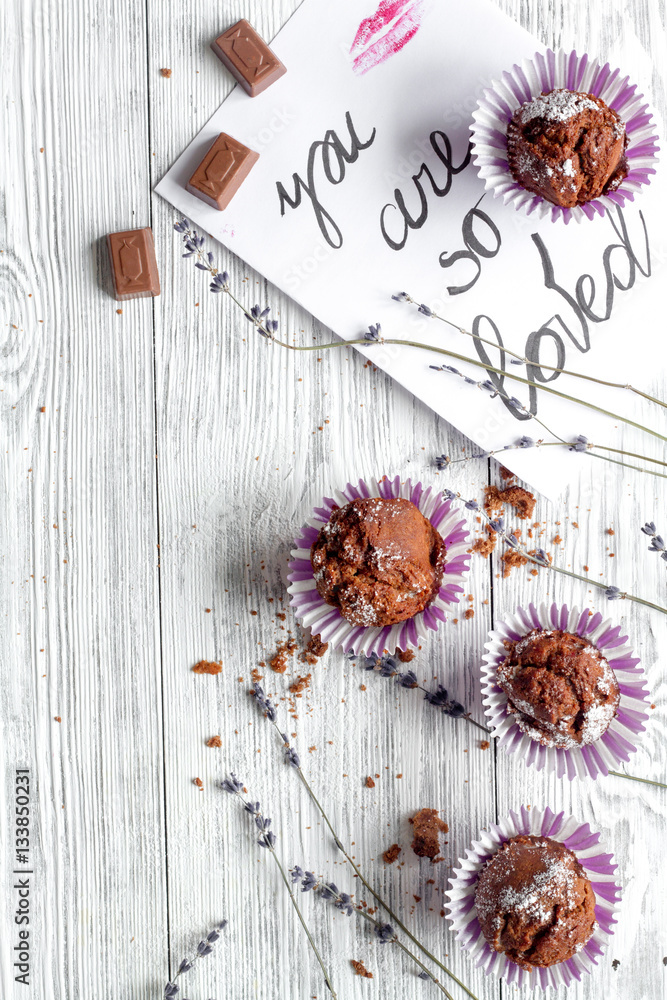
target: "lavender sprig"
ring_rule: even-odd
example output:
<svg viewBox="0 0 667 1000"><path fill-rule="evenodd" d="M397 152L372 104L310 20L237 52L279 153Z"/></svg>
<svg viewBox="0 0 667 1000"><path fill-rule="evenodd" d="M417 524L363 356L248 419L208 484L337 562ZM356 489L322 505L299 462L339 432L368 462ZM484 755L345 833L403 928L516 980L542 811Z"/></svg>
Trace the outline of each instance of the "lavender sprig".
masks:
<svg viewBox="0 0 667 1000"><path fill-rule="evenodd" d="M502 519L494 521L479 504L476 500L465 500L460 493L445 488L442 495L445 499L463 504L466 509L472 510L481 515L503 541L525 557L527 561L595 587L603 592L609 600L624 599L646 606L663 614L667 615L667 609L661 606L604 583L559 566L549 561L543 550L539 549L532 553L528 552L505 528ZM497 523L499 530L494 527Z"/></svg>
<svg viewBox="0 0 667 1000"><path fill-rule="evenodd" d="M648 549L651 552L659 553L663 560L667 561L667 547L661 535L657 533L656 525L652 522L648 522L642 526L640 530L652 539Z"/></svg>
<svg viewBox="0 0 667 1000"><path fill-rule="evenodd" d="M320 966L327 986L333 998L337 1000L337 996L326 968L292 890L289 878L275 850L276 836L270 829L271 820L262 813L259 803L244 799L243 785L234 774L230 773L228 777L220 783L222 789L228 793L237 797L242 805L245 812L252 816L256 827L259 831L258 842L259 846L268 850L275 862L286 887L292 904L305 933L310 946Z"/></svg>
<svg viewBox="0 0 667 1000"><path fill-rule="evenodd" d="M476 381L450 365L428 365L431 370L448 373L460 378L467 384L489 393L492 399L500 396L511 409L521 412L526 419L535 421L556 440L550 441L539 440L535 442L528 436L521 437L519 444L513 446L521 448L543 446L567 447L570 451L589 454L594 458L644 473L648 473L660 478L667 478L667 474L637 466L627 462L595 453L594 449L636 458L646 462L650 462L667 468L667 462L634 452L629 452L624 449L590 443L584 435L579 435L571 441L561 437L534 414L516 397L495 386L490 380ZM509 445L499 449L480 452L462 459L455 460L458 462L474 459L484 459L510 449ZM434 460L437 467L441 469L452 463L447 456L439 456Z"/></svg>
<svg viewBox="0 0 667 1000"><path fill-rule="evenodd" d="M464 983L429 951L404 924L390 906L378 893L364 876L350 853L343 844L335 830L328 816L307 779L300 764L295 764L292 758L285 753L286 762L295 770L308 795L323 819L333 839L336 846L341 852L359 880L378 903L388 914L401 930L424 955L459 986L473 1000L478 1000ZM269 720L280 737L285 751L292 749L286 734L282 732L275 720L271 720L264 709L265 695L260 687L260 700L257 701L256 684L252 691L263 715Z"/></svg>
<svg viewBox="0 0 667 1000"><path fill-rule="evenodd" d="M379 920L373 916L361 904L354 904L352 896L339 890L335 884L295 866L289 873L293 884L301 886L301 892L311 892L330 902L336 909L348 916L356 913L372 925L374 934L379 944L396 944L421 970L418 974L419 978L432 981L449 1000L453 1000L450 993L437 978L433 976L421 960L402 943L391 924Z"/></svg>
<svg viewBox="0 0 667 1000"><path fill-rule="evenodd" d="M255 305L250 311L234 296L228 284L219 285L215 280L218 270L213 264L212 254L203 252L204 238L190 229L187 220L183 219L173 227L182 235L187 251L183 257L197 256L196 267L209 272L215 278L210 287L212 291L220 290L227 294L247 318L251 321L262 336L281 347L295 351L320 351L358 345L368 347L369 342L364 336L358 339L331 341L323 344L305 345L290 344L275 337L278 327L277 321L266 319L268 307L263 310ZM398 338L383 338L381 342L391 345L412 347L443 355L489 372L506 377L525 385L580 405L640 430L667 443L667 437L652 429L586 400L563 392L543 383L539 383L514 373L443 348ZM421 304L419 309L426 315L434 315L428 306ZM410 300L406 292L406 297L404 301Z"/></svg>
<svg viewBox="0 0 667 1000"><path fill-rule="evenodd" d="M443 471L451 465L499 456L510 450L524 450L528 448L559 447L566 447L570 450L579 451L599 449L637 458L667 467L667 462L644 455L589 442L584 448L583 443L584 439L582 435L572 441L564 440L546 441L542 439L535 440L524 435L517 441L499 448L467 455L453 459L449 456L443 454L435 457L433 461L435 466L439 471ZM637 471L644 472L651 471L623 462L615 462L606 456L593 454L592 457L599 458ZM665 474L654 472L652 474L662 478L667 478Z"/></svg>
<svg viewBox="0 0 667 1000"><path fill-rule="evenodd" d="M391 296L395 301L408 303L416 306L419 313L442 322L457 330L461 334L481 343L486 344L497 349L498 343L467 330L433 311L431 308L413 298L405 291ZM581 373L540 363L540 367L544 369L613 388L628 390L660 406L667 407L667 403L627 383L621 383L613 382ZM504 353L510 357L510 363L514 365L530 365L528 358L503 347Z"/></svg>
<svg viewBox="0 0 667 1000"><path fill-rule="evenodd" d="M194 967L196 961L208 956L213 950L213 946L220 936L220 932L227 926L228 922L226 919L216 925L198 944L195 954L190 958L184 958L181 962L174 978L167 983L164 990L164 996L165 1000L173 1000L181 990L176 980Z"/></svg>
<svg viewBox="0 0 667 1000"><path fill-rule="evenodd" d="M373 671L385 678L393 678L400 687L411 689L418 689L423 692L425 701L434 707L440 709L442 713L455 719L462 718L486 733L491 732L486 727L475 720L465 711L465 707L458 701L449 697L448 691L440 684L432 691L419 684L416 674L410 670L401 672L399 660L394 655L386 654L379 657L375 656L359 656L353 653L348 653L347 657L350 662L358 662L362 669L366 671Z"/></svg>
<svg viewBox="0 0 667 1000"><path fill-rule="evenodd" d="M512 547L529 561L537 565L593 586L602 591L608 600L626 599L651 608L667 616L667 609L621 590L616 586L611 586L563 568L549 561L547 555L543 549L537 549L534 553L530 553L518 543L515 537L507 532L502 518L492 519L476 500L464 500L461 494L448 489L443 491L443 496L452 502L460 502L467 509L477 512L498 535L504 542ZM613 775L662 787L667 789L667 784L652 780L628 775L621 772L609 771Z"/></svg>

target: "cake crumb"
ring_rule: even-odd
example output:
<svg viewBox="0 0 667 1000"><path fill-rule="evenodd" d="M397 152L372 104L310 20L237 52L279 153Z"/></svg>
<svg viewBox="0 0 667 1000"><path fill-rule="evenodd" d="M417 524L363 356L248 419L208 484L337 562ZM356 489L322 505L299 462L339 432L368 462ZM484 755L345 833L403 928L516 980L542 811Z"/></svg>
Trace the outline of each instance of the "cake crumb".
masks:
<svg viewBox="0 0 667 1000"><path fill-rule="evenodd" d="M490 746L490 741L488 740L481 740L479 745L481 750L488 750Z"/></svg>
<svg viewBox="0 0 667 1000"><path fill-rule="evenodd" d="M493 485L487 485L484 490L485 494L484 509L490 517L495 513L501 513L504 505L509 505L515 510L519 518L524 519L532 517L537 500L533 494L521 487L514 485L509 486L502 491Z"/></svg>
<svg viewBox="0 0 667 1000"><path fill-rule="evenodd" d="M350 963L356 975L359 976L370 979L373 978L373 974L365 968L362 962L354 959L350 959Z"/></svg>
<svg viewBox="0 0 667 1000"><path fill-rule="evenodd" d="M311 637L307 643L305 648L299 655L299 661L304 662L312 666L325 654L328 648L329 643L322 643L319 633Z"/></svg>
<svg viewBox="0 0 667 1000"><path fill-rule="evenodd" d="M222 669L222 661L215 662L211 661L201 660L192 667L192 671L198 674L204 674L215 675L220 673Z"/></svg>
<svg viewBox="0 0 667 1000"><path fill-rule="evenodd" d="M370 788L372 788L371 789L375 787L375 782L371 776L370 775L366 777L365 782L365 787Z"/></svg>
<svg viewBox="0 0 667 1000"><path fill-rule="evenodd" d="M269 662L270 668L277 673L283 673L287 670L288 658L292 657L297 647L295 640L290 638L284 642L278 645L276 652Z"/></svg>
<svg viewBox="0 0 667 1000"><path fill-rule="evenodd" d="M298 697L302 694L303 691L309 688L312 674L297 677L289 686L289 690Z"/></svg>
<svg viewBox="0 0 667 1000"><path fill-rule="evenodd" d="M172 74L172 70L169 68L161 68L160 71L161 76L165 78L170 78Z"/></svg>
<svg viewBox="0 0 667 1000"><path fill-rule="evenodd" d="M499 471L500 476L503 481L510 483L516 482L516 475L509 470L505 467L501 465Z"/></svg>
<svg viewBox="0 0 667 1000"><path fill-rule="evenodd" d="M196 776L193 780L193 784L197 786L200 790L203 790L203 782L201 778L197 777Z"/></svg>
<svg viewBox="0 0 667 1000"><path fill-rule="evenodd" d="M472 608L468 608L464 613L463 618L464 616L464 619L468 620L474 617L475 612Z"/></svg>
<svg viewBox="0 0 667 1000"><path fill-rule="evenodd" d="M221 747L222 743L221 737L219 735L215 735L210 738L206 741L206 746L213 748Z"/></svg>
<svg viewBox="0 0 667 1000"><path fill-rule="evenodd" d="M528 561L527 557L517 550L511 549L507 549L501 557L503 565L503 578L509 577L512 569L526 565Z"/></svg>
<svg viewBox="0 0 667 1000"><path fill-rule="evenodd" d="M470 551L481 555L486 559L495 549L497 541L497 533L487 524L486 529L487 535L478 537L475 541Z"/></svg>
<svg viewBox="0 0 667 1000"><path fill-rule="evenodd" d="M398 844L394 842L394 844L384 851L382 856L385 863L389 865L394 863L398 857L402 850Z"/></svg>
<svg viewBox="0 0 667 1000"><path fill-rule="evenodd" d="M606 532L609 536L614 536L615 534L615 530L612 528L608 528Z"/></svg>
<svg viewBox="0 0 667 1000"><path fill-rule="evenodd" d="M61 717L59 716L55 716L54 719L56 722L61 723Z"/></svg>
<svg viewBox="0 0 667 1000"><path fill-rule="evenodd" d="M415 655L414 650L411 649L401 650L396 647L395 654L401 662L406 663L410 662L414 659Z"/></svg>
<svg viewBox="0 0 667 1000"><path fill-rule="evenodd" d="M447 824L439 818L438 810L423 807L409 821L413 827L414 838L411 846L414 853L419 857L427 857L433 862L441 860L438 856L440 851L440 834L448 832L449 828Z"/></svg>

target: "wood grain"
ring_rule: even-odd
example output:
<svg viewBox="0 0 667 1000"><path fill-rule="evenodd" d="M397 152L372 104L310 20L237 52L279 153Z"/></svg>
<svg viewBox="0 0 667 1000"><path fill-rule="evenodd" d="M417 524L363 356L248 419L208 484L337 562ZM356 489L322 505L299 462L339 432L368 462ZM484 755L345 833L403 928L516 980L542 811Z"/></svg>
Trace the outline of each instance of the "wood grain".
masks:
<svg viewBox="0 0 667 1000"><path fill-rule="evenodd" d="M217 5L150 0L144 4L9 0L1 12L5 47L0 135L6 135L0 239L1 594L0 639L3 688L0 723L6 806L0 813L2 859L12 858L10 823L14 767L32 767L35 860L33 996L154 998L203 934L223 916L231 921L215 951L182 981L185 996L305 1000L326 992L271 858L257 848L248 818L216 783L233 769L272 818L283 862L312 869L364 898L248 695L252 672L295 625L285 602L285 567L292 536L319 497L357 477L396 472L475 496L498 475L496 463L464 462L439 475L432 465L435 454L461 455L471 443L353 353L293 356L256 339L225 297L208 294L206 277L182 260L172 209L150 193L158 178L231 89L232 82L208 46L224 26L245 15L268 40L297 8L295 0ZM623 920L596 974L567 992L574 999L654 1000L662 995L667 917L661 862L667 806L663 791L610 777L595 784L562 782L518 764L499 749L481 750L478 730L435 712L423 699L330 653L313 668L309 691L290 703L287 687L306 667L294 660L285 676L259 668L316 790L362 868L415 930L482 1000L511 992L473 968L438 914L450 868L481 827L523 802L566 809L604 831L624 885ZM469 578L474 618L450 623L418 653L414 668L423 682L441 681L481 721L478 666L489 627L518 604L543 599L589 604L623 624L647 667L656 711L630 772L660 779L667 775L663 617L627 603L610 604L584 585L520 569L504 580L499 562L474 557ZM664 490L659 480L612 471L591 460L580 486L558 504L538 503L539 540L561 564L666 603L665 566L647 547L639 524L664 516ZM547 44L581 47L620 61L665 114L665 7L652 0L628 6L620 0L534 4L502 0L498 4ZM342 997L399 1000L432 992L398 951L376 945L366 928L307 895L299 898ZM158 299L117 304L110 298L102 237L111 230L152 224L163 291ZM283 328L310 342L329 333L227 251L213 247L242 301L270 303ZM408 817L421 805L439 808L450 827L444 863L434 866L411 855ZM14 983L9 941L14 928L5 911L0 936L0 994L10 1000L28 993ZM218 677L191 673L200 658L224 660ZM404 847L398 863L386 867L380 853L394 841ZM361 959L374 974L372 982L352 975L349 958ZM2 864L2 897L11 899L11 867ZM665 397L665 373L655 366L651 388ZM218 733L221 749L205 746Z"/></svg>

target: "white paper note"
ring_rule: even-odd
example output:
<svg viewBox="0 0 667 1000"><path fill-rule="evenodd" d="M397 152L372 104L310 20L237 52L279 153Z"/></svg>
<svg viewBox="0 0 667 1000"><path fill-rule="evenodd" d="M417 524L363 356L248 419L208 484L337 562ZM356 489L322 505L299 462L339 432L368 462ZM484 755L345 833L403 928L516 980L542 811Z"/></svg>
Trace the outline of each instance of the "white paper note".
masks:
<svg viewBox="0 0 667 1000"><path fill-rule="evenodd" d="M481 90L504 70L540 49L534 38L484 0L424 0L380 5L380 13L395 7L394 22L373 35L374 23L359 24L373 13L373 0L306 0L271 44L288 73L254 100L237 86L155 189L203 232L209 232L344 339L354 339L379 321L384 336L439 346L477 360L484 345L390 297L403 290L460 326L524 356L527 346L542 363L641 386L651 377L650 352L662 365L663 265L667 252L660 176L620 213L576 225L532 220L487 194L468 155L471 116ZM410 347L372 345L363 349L367 357L487 451L512 444L524 435L535 439L552 437L536 420L520 420L502 401L452 375L434 371L428 365L452 364L477 381L489 378L486 370ZM223 130L259 153L260 158L225 212L218 212L184 190L186 182L216 136ZM567 441L583 433L590 441L621 447L623 426L574 403L537 393L537 418ZM503 463L553 499L589 459L557 447L506 452ZM629 417L640 412L632 395L560 375L549 385ZM504 389L529 407L530 388L505 378ZM642 408L644 422L664 423L661 410ZM504 358L505 371L525 377L527 369ZM491 364L503 368L500 350L486 346ZM655 442L642 438L649 453L657 454ZM413 224L405 227L401 198Z"/></svg>

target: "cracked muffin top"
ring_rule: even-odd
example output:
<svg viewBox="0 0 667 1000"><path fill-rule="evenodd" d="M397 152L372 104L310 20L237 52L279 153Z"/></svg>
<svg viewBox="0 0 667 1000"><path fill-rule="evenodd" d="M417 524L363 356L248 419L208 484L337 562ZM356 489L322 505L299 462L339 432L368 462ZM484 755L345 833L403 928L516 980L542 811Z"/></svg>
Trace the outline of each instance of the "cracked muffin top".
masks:
<svg viewBox="0 0 667 1000"><path fill-rule="evenodd" d="M595 928L595 896L591 883L575 854L559 842L546 837L519 835L505 842L482 871L478 879L475 898L478 919L484 937L494 950L505 953L516 964L529 971L536 966L546 967L565 961L570 958L588 942Z"/></svg>
<svg viewBox="0 0 667 1000"><path fill-rule="evenodd" d="M570 208L587 202L616 189L628 173L628 164L625 154L627 139L624 123L615 110L593 94L557 89L526 102L516 109L508 125L507 146L509 169L519 185L557 205Z"/></svg>
<svg viewBox="0 0 667 1000"><path fill-rule="evenodd" d="M584 637L564 631L534 629L518 641L505 641L507 656L497 667L497 679L508 699L508 710L515 715L515 720L522 731L545 746L569 749L592 743L604 734L615 716L620 696L617 679L607 660L597 648Z"/></svg>
<svg viewBox="0 0 667 1000"><path fill-rule="evenodd" d="M318 592L325 602L336 607L347 621L360 626L385 626L404 621L423 611L436 595L441 584L446 547L440 535L412 502L401 498L358 498L342 507L334 509L328 522L321 529L311 549L311 560Z"/></svg>

